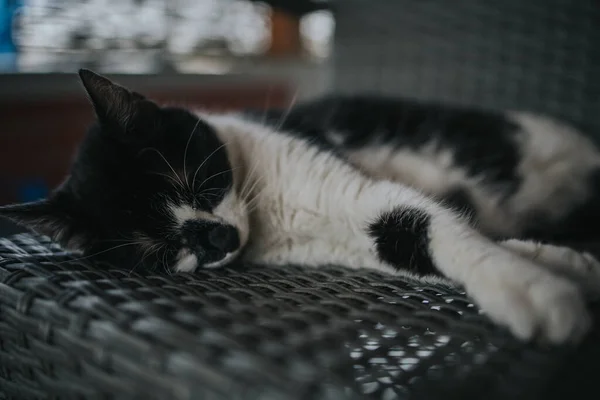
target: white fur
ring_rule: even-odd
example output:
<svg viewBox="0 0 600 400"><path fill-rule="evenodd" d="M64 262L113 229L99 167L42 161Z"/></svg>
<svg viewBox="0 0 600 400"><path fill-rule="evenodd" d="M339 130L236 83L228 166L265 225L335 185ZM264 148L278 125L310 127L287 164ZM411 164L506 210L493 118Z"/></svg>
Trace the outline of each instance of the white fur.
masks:
<svg viewBox="0 0 600 400"><path fill-rule="evenodd" d="M572 282L554 275L543 265L537 264L492 242L446 215L436 212L436 221L431 230L431 250L437 267L447 276L463 284L468 293L493 320L510 328L514 335L522 339L528 339L537 334L545 339L556 343L579 339L589 328L590 320L579 288Z"/></svg>
<svg viewBox="0 0 600 400"><path fill-rule="evenodd" d="M356 268L370 268L391 273L397 271L378 258L365 228L382 213L402 207L416 207L430 215L430 252L437 267L447 278L464 286L468 293L493 320L507 327L519 338L528 339L537 334L556 343L579 339L589 326L589 320L579 288L572 282L550 272L552 268L536 263L529 254L525 254L510 243L496 244L471 228L457 216L430 198L407 186L382 179L372 179L341 160L310 145L305 141L283 133L275 133L268 128L233 115L200 115L216 129L226 147L234 173L234 188L225 204L214 214L238 226L244 238L245 247L243 256L246 261L279 265L291 263L316 266L331 263ZM184 209L173 211L180 219L197 216ZM177 265L176 269L189 271L188 256ZM437 159L443 163L452 157L443 155Z"/></svg>
<svg viewBox="0 0 600 400"><path fill-rule="evenodd" d="M441 147L437 142L433 141L419 149L411 150L403 150L384 144L363 147L357 150L348 151L346 155L349 161L373 177L380 179L388 179L403 183L430 195L441 196L459 186L467 190L477 210L477 214L481 221L479 227L483 231L498 235L505 235L514 233L517 228L518 220L506 209L501 206L502 192L488 187L484 184L482 176L470 176L465 169L455 163L452 149Z"/></svg>
<svg viewBox="0 0 600 400"><path fill-rule="evenodd" d="M222 259L211 263L207 263L202 265L202 268L206 268L208 269L221 267L229 263L235 258L236 258L239 253L239 250L235 250L237 251L226 253L225 255Z"/></svg>
<svg viewBox="0 0 600 400"><path fill-rule="evenodd" d="M173 268L176 272L191 272L195 270L198 266L197 257L193 254L189 253L186 249L182 249L178 255L178 260L176 264Z"/></svg>
<svg viewBox="0 0 600 400"><path fill-rule="evenodd" d="M518 192L510 198L509 205L515 219L521 219L533 209L541 211L548 217L552 219L558 219L574 205L587 199L589 187L585 179L592 170L600 167L600 154L592 141L572 127L550 118L526 113L515 113L510 114L511 118L521 126L522 131L519 137L522 157L518 170L523 180Z"/></svg>
<svg viewBox="0 0 600 400"><path fill-rule="evenodd" d="M168 206L169 210L175 221L178 227L179 227L189 220L196 219L196 212L191 205L183 204L178 205L174 204L169 204Z"/></svg>
<svg viewBox="0 0 600 400"><path fill-rule="evenodd" d="M479 229L489 234L503 236L519 236L523 223L532 210L541 212L551 220L557 220L578 201L585 201L588 195L587 175L600 166L600 154L590 140L569 126L543 116L516 112L508 114L510 118L522 128L517 135L517 141L522 157L517 169L522 181L516 193L504 201L503 191L485 184L482 176L469 176L462 166L455 164L453 150L433 141L417 149L403 150L384 144L377 144L346 152L349 161L370 175L379 179L390 179L419 189L430 195L442 196L457 186L467 190L478 214Z"/></svg>

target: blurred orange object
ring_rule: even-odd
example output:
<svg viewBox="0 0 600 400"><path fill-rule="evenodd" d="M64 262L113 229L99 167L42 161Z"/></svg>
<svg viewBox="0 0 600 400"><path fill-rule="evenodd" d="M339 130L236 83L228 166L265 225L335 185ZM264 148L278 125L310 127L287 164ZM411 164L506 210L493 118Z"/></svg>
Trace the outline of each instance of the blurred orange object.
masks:
<svg viewBox="0 0 600 400"><path fill-rule="evenodd" d="M270 56L281 56L296 55L300 54L301 50L300 25L300 21L298 17L287 12L273 8L271 11L271 45L267 53Z"/></svg>

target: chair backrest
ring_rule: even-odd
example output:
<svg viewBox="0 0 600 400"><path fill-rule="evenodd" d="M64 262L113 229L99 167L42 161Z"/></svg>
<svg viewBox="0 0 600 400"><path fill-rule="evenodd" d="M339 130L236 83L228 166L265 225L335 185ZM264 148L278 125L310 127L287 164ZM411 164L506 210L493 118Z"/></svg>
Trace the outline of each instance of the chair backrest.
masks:
<svg viewBox="0 0 600 400"><path fill-rule="evenodd" d="M542 112L577 123L600 139L600 3L594 0L453 0L347 0L337 3L334 88L345 92L371 90L423 99L452 102L498 109L515 109Z"/></svg>

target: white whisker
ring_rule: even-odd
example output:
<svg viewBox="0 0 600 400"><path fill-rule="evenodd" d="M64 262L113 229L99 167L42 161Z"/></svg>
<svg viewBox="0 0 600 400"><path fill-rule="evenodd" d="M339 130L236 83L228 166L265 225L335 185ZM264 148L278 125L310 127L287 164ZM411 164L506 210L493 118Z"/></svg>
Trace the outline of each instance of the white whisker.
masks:
<svg viewBox="0 0 600 400"><path fill-rule="evenodd" d="M236 169L241 168L239 167L235 167L237 168L233 168L218 172L207 178L199 185L201 187L209 180L217 176L234 171Z"/></svg>
<svg viewBox="0 0 600 400"><path fill-rule="evenodd" d="M156 152L163 160L171 170L172 171L174 175L180 183L182 187L185 187L185 185L175 170L165 157L158 149L152 147L148 147L143 149L138 153L138 155L148 150L151 150Z"/></svg>
<svg viewBox="0 0 600 400"><path fill-rule="evenodd" d="M162 261L162 265L167 273L168 275L172 276L172 272L169 268L167 264L167 252L164 252L163 254Z"/></svg>
<svg viewBox="0 0 600 400"><path fill-rule="evenodd" d="M264 190L264 189L255 194L251 199L245 201L247 209L247 212L251 212L255 210L256 206L258 206L259 202L259 201Z"/></svg>
<svg viewBox="0 0 600 400"><path fill-rule="evenodd" d="M248 184L254 179L252 179L256 171L258 164L258 159L253 165L251 169L247 174L246 178L242 187L240 190L240 194L239 192L240 197L244 198L247 194L246 192L248 188Z"/></svg>
<svg viewBox="0 0 600 400"><path fill-rule="evenodd" d="M122 247L134 245L140 245L140 242L129 242L131 243L126 243L121 245L115 246L111 248L88 255L73 259L66 260L62 262L58 263L59 264L70 262L78 261L90 258Z"/></svg>
<svg viewBox="0 0 600 400"><path fill-rule="evenodd" d="M190 134L185 147L183 159L183 172L185 179L186 184L188 189L190 188L189 183L189 181L186 170L187 154L190 143L197 128L200 122L200 121L199 117L191 133Z"/></svg>
<svg viewBox="0 0 600 400"><path fill-rule="evenodd" d="M195 192L195 181L197 174L199 171L214 154L222 148L226 146L229 143L223 143L223 144L213 151L199 166L196 170L193 176L192 181L192 192Z"/></svg>
<svg viewBox="0 0 600 400"><path fill-rule="evenodd" d="M162 173L158 172L154 172L150 171L148 173L164 177L164 178L168 179L174 183L175 184L181 187L181 189L185 190L185 188L186 187L182 186L181 180L177 179L174 178L174 177L167 174Z"/></svg>
<svg viewBox="0 0 600 400"><path fill-rule="evenodd" d="M246 203L248 203L248 201L254 190L255 190L262 178L263 177L260 178L255 180L253 184L249 189L247 193L244 195L243 200ZM259 193L263 191L264 189L263 187L263 189L259 191Z"/></svg>
<svg viewBox="0 0 600 400"><path fill-rule="evenodd" d="M260 176L255 179L254 179L253 175L255 171L253 169L252 173L247 176L246 181L244 186L244 190L240 193L240 197L245 201L246 201L248 197L256 187L264 178L264 176ZM251 186L247 186L248 182L252 182ZM257 162L255 165L256 166Z"/></svg>
<svg viewBox="0 0 600 400"><path fill-rule="evenodd" d="M146 259L149 256L154 253L158 253L160 250L164 245L158 243L154 243L146 247L143 253L142 254L140 261L137 262L129 272L129 275L131 275L139 265L143 265L143 263Z"/></svg>
<svg viewBox="0 0 600 400"><path fill-rule="evenodd" d="M289 116L293 108L297 103L297 99L299 90L296 90L289 105L284 113L281 118L276 128L277 131L280 130Z"/></svg>

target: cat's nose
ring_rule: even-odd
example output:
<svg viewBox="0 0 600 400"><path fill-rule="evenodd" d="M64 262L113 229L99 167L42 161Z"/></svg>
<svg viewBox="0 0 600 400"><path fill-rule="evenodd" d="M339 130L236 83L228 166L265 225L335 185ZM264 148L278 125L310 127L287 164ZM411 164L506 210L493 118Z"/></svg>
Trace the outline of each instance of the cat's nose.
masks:
<svg viewBox="0 0 600 400"><path fill-rule="evenodd" d="M240 245L240 240L238 232L236 228L230 225L219 225L210 230L208 235L209 243L217 249L225 253L229 253L238 249Z"/></svg>
<svg viewBox="0 0 600 400"><path fill-rule="evenodd" d="M212 253L216 252L225 254L237 250L240 246L240 238L237 229L232 225L196 220L190 220L183 223L182 230L183 245L189 248L193 251L199 254Z"/></svg>

